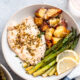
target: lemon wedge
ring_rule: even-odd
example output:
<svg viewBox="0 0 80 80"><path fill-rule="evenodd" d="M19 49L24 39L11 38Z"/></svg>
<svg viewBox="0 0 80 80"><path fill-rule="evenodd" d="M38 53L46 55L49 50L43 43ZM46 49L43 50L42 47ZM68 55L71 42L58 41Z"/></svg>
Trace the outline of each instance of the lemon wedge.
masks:
<svg viewBox="0 0 80 80"><path fill-rule="evenodd" d="M78 62L73 58L69 57L65 57L61 59L60 59L57 64L57 71L58 75L63 73L77 66L78 64Z"/></svg>
<svg viewBox="0 0 80 80"><path fill-rule="evenodd" d="M77 53L75 51L71 50L65 50L64 52L60 53L57 57L57 62L61 59L65 57L70 57L74 59L78 62L79 62L79 57Z"/></svg>

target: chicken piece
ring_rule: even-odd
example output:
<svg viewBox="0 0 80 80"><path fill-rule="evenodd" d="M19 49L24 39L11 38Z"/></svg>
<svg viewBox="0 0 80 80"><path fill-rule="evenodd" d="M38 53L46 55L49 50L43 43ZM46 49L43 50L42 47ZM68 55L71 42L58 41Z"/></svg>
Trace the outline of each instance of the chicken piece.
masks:
<svg viewBox="0 0 80 80"><path fill-rule="evenodd" d="M44 23L41 27L41 31L43 31L43 32L47 30L49 27L49 26L45 21Z"/></svg>
<svg viewBox="0 0 80 80"><path fill-rule="evenodd" d="M8 43L12 51L13 50L16 54L16 56L17 54L19 58L24 61L30 64L31 65L35 65L41 61L41 58L45 57L44 56L44 54L46 50L46 46L45 42L46 44L45 37L46 36L42 35L41 36L39 39L37 36L40 32L37 26L35 25L34 20L32 17L27 17L23 22L18 25L14 26L10 26L8 29L7 35ZM24 25L23 23L24 21ZM25 26L25 30L24 28Z"/></svg>
<svg viewBox="0 0 80 80"><path fill-rule="evenodd" d="M46 40L51 40L52 36L54 32L54 28L50 28L46 30L45 36Z"/></svg>
<svg viewBox="0 0 80 80"><path fill-rule="evenodd" d="M43 23L43 19L41 18L36 17L35 16L34 21L37 26L41 26Z"/></svg>
<svg viewBox="0 0 80 80"><path fill-rule="evenodd" d="M35 16L42 18L44 18L45 12L46 14L47 9L43 8L38 9L35 13Z"/></svg>
<svg viewBox="0 0 80 80"><path fill-rule="evenodd" d="M58 26L54 32L54 36L60 38L62 38L66 36L69 32L69 30L67 30L67 28L63 26Z"/></svg>
<svg viewBox="0 0 80 80"><path fill-rule="evenodd" d="M67 24L65 20L64 19L60 19L60 25L63 26L67 27Z"/></svg>
<svg viewBox="0 0 80 80"><path fill-rule="evenodd" d="M52 45L51 41L47 40L46 39L46 43L48 47L49 49Z"/></svg>
<svg viewBox="0 0 80 80"><path fill-rule="evenodd" d="M61 12L62 14L62 10L57 8L51 8L49 9L48 9L44 17L45 20L48 20L49 18L58 16Z"/></svg>
<svg viewBox="0 0 80 80"><path fill-rule="evenodd" d="M55 44L62 38L52 37L52 43Z"/></svg>
<svg viewBox="0 0 80 80"><path fill-rule="evenodd" d="M57 18L53 18L49 20L49 25L54 27L58 25L60 21L61 20Z"/></svg>

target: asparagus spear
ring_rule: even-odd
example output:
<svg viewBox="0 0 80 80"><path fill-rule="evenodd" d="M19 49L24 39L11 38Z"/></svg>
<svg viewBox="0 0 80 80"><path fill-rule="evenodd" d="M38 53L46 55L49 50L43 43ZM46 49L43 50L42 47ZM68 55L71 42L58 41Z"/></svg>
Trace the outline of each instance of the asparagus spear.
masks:
<svg viewBox="0 0 80 80"><path fill-rule="evenodd" d="M51 67L56 63L56 60L53 60L52 62L42 68L37 71L33 73L33 76L38 76L45 72L47 70Z"/></svg>
<svg viewBox="0 0 80 80"><path fill-rule="evenodd" d="M67 38L64 38L63 42L64 44L67 40L68 42L68 38L69 40L70 38L73 34L73 32L70 33L70 34L65 37Z"/></svg>
<svg viewBox="0 0 80 80"><path fill-rule="evenodd" d="M51 76L55 73L56 69L56 66L54 66L54 67L48 75Z"/></svg>
<svg viewBox="0 0 80 80"><path fill-rule="evenodd" d="M37 70L44 64L43 60L34 67L32 69L27 72L30 74L31 74Z"/></svg>
<svg viewBox="0 0 80 80"><path fill-rule="evenodd" d="M71 49L75 49L76 46L79 40L79 36L80 36L79 34L74 41L71 47L69 48Z"/></svg>
<svg viewBox="0 0 80 80"><path fill-rule="evenodd" d="M30 67L26 68L26 71L28 71L34 67L32 66L28 66Z"/></svg>
<svg viewBox="0 0 80 80"><path fill-rule="evenodd" d="M71 42L67 45L63 46L60 50L53 54L53 53L50 54L44 58L44 62L46 62L53 58L55 58L57 55L65 50L69 49L73 42Z"/></svg>
<svg viewBox="0 0 80 80"><path fill-rule="evenodd" d="M49 60L50 61L45 62L43 66L40 67L43 67L45 66L54 60L55 59L57 58L53 58Z"/></svg>
<svg viewBox="0 0 80 80"><path fill-rule="evenodd" d="M69 49L72 44L72 43L71 41L69 45L66 45L63 47L58 51L54 54L52 53L44 58L44 59L33 68L27 72L30 74L34 73L36 71L48 61L51 59L55 58L57 55L67 49Z"/></svg>
<svg viewBox="0 0 80 80"><path fill-rule="evenodd" d="M42 75L43 77L47 77L49 73L53 70L54 66L53 66L43 74Z"/></svg>
<svg viewBox="0 0 80 80"><path fill-rule="evenodd" d="M62 43L57 47L56 51L59 50L62 46L66 44L66 45L71 41L73 41L76 36L76 31L77 30L73 29L72 34L65 38L64 39ZM72 36L71 37L71 35L72 35Z"/></svg>
<svg viewBox="0 0 80 80"><path fill-rule="evenodd" d="M56 50L54 49L61 44L63 40L62 38L61 40L57 41L59 42L50 48L51 49L46 50L45 55L45 56L49 54L52 50Z"/></svg>

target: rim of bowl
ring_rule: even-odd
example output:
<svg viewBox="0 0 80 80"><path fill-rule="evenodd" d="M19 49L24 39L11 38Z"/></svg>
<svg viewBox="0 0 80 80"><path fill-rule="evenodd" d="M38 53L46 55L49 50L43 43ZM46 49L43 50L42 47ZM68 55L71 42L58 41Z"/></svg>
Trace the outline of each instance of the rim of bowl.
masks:
<svg viewBox="0 0 80 80"><path fill-rule="evenodd" d="M1 64L0 63L1 68L6 72L7 76L9 76L10 80L14 80L13 79L11 75L7 69L6 68L6 67Z"/></svg>
<svg viewBox="0 0 80 80"><path fill-rule="evenodd" d="M45 3L43 4L35 4L31 5L33 4L27 5L24 7L15 12L9 19L6 24L3 30L1 39L1 43L3 55L6 62L13 72L17 75L23 79L25 79L22 75L21 77L18 73L17 74L15 70L14 72L14 70L10 65L7 60L5 54L4 56L3 44L2 45L4 31L6 29L7 25L8 22L18 13L22 10L29 7L42 5L55 7L60 9L64 12L73 20L77 27L79 31L80 34L80 32L79 25L77 23L70 13L67 13L69 12L60 8L50 4ZM28 79L28 78L27 77L27 79ZM30 79L29 78L29 80L30 80Z"/></svg>

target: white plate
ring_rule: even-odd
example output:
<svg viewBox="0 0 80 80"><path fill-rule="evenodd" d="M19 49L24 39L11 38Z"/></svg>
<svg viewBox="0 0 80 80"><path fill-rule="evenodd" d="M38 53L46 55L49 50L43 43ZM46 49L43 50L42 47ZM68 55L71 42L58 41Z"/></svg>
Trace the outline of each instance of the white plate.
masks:
<svg viewBox="0 0 80 80"><path fill-rule="evenodd" d="M9 48L7 41L7 27L11 25L14 25L19 23L24 19L29 16L33 16L36 10L42 7L49 8L54 7L52 6L44 4L46 5L41 4L43 5L40 4L38 5L34 5L27 7L24 8L20 10L13 16L12 16L6 25L6 26L3 32L2 39L2 48L4 56L5 59L7 63L14 72L18 75L24 79L35 80L57 80L62 78L68 74L71 70L65 73L58 76L53 76L45 78L41 77L42 76L37 77L33 77L33 76L26 73L22 66L22 64L20 64L21 60L20 59L15 57L15 53ZM75 28L76 28L78 33L80 32L79 28L75 21L73 20L71 16L68 16L70 15L66 12L61 13L63 14L63 16L67 21L69 27L71 28L71 26ZM77 47L76 46L76 50L79 54L80 50L80 42L79 40Z"/></svg>

